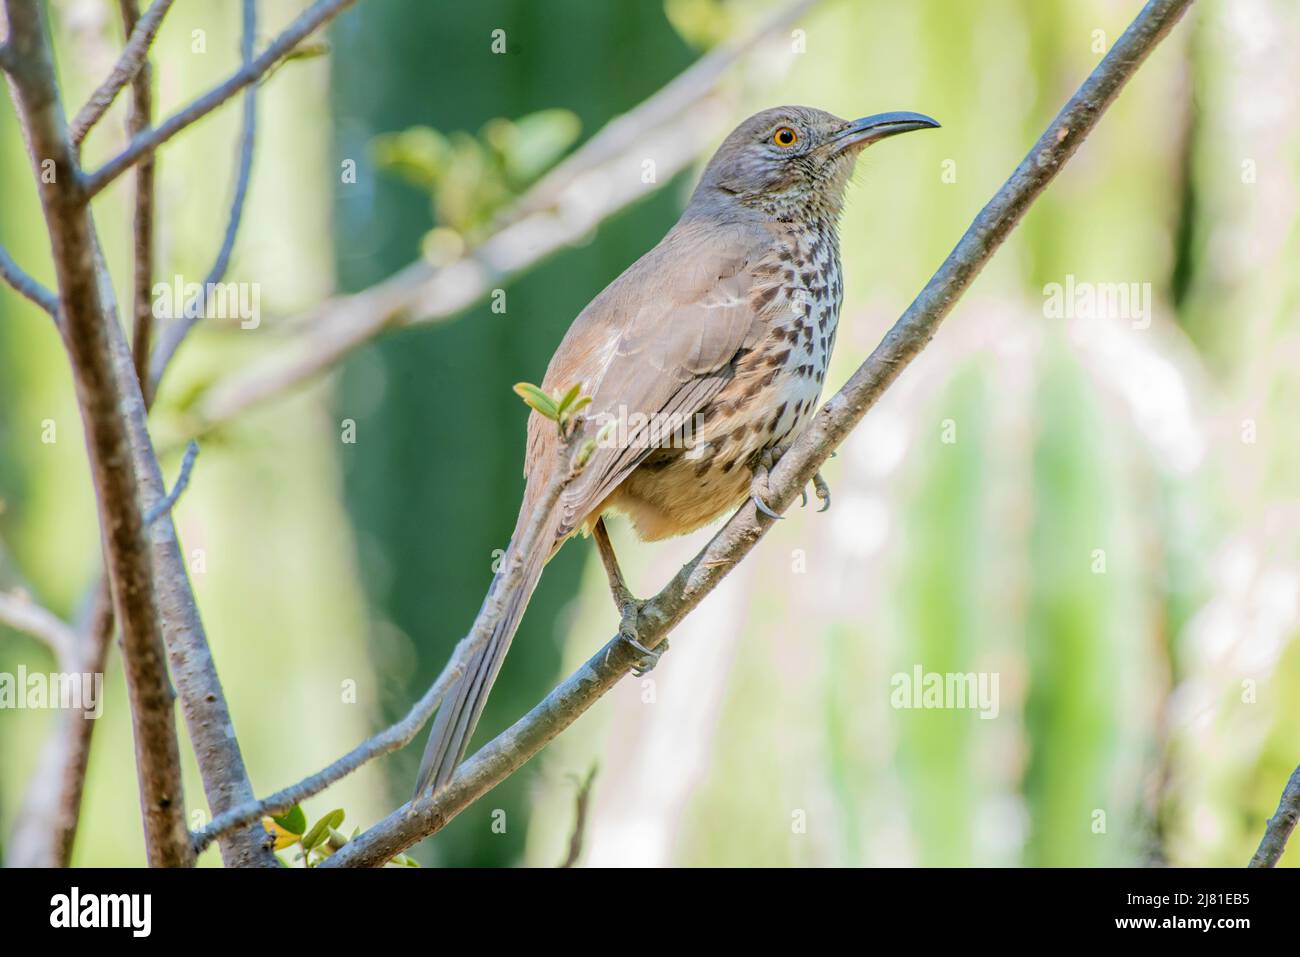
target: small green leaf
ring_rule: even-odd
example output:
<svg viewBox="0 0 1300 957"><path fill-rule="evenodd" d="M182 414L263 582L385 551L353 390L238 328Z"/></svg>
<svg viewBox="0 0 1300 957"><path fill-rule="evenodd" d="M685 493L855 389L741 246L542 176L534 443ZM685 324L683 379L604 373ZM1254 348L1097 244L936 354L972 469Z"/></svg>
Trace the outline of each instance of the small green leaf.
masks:
<svg viewBox="0 0 1300 957"><path fill-rule="evenodd" d="M319 820L304 837L302 841L304 848L309 851L317 847L328 835L330 830L340 825L346 815L342 809L336 809L331 811Z"/></svg>
<svg viewBox="0 0 1300 957"><path fill-rule="evenodd" d="M453 149L444 135L427 127L413 127L404 132L377 135L372 144L372 151L378 165L396 172L412 184L430 190L435 189L446 173Z"/></svg>
<svg viewBox="0 0 1300 957"><path fill-rule="evenodd" d="M512 185L518 189L538 178L556 163L580 136L582 123L575 113L561 109L549 109L523 116L513 121L501 119L490 121L484 128L482 137L499 156L506 174Z"/></svg>
<svg viewBox="0 0 1300 957"><path fill-rule="evenodd" d="M306 42L298 46L286 56L285 60L311 59L327 55L331 52L331 47L327 42L320 41L316 42Z"/></svg>
<svg viewBox="0 0 1300 957"><path fill-rule="evenodd" d="M307 830L307 817L300 806L296 805L282 816L272 818L282 828L293 835L301 835Z"/></svg>
<svg viewBox="0 0 1300 957"><path fill-rule="evenodd" d="M558 404L559 411L562 415L574 401L578 398L581 388L581 383L576 383L559 399Z"/></svg>
<svg viewBox="0 0 1300 957"><path fill-rule="evenodd" d="M559 418L559 410L556 400L549 396L540 388L530 383L520 382L512 388L523 400L530 407L546 418L556 422Z"/></svg>
<svg viewBox="0 0 1300 957"><path fill-rule="evenodd" d="M580 448L574 458L573 466L576 470L580 470L584 468L597 447L597 441L593 438L586 441Z"/></svg>

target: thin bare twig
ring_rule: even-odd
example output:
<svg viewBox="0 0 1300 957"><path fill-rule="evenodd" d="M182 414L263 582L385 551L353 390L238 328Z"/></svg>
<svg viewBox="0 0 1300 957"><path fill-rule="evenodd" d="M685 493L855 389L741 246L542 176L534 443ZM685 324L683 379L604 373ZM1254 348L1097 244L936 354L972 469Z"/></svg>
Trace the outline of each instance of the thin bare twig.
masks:
<svg viewBox="0 0 1300 957"><path fill-rule="evenodd" d="M69 867L78 825L91 744L98 721L88 720L81 712L69 711L60 716L56 730L42 747L36 768L26 787L7 847L7 864L16 867ZM112 599L106 578L97 585L84 635L79 636L78 663L66 671L103 675L114 629Z"/></svg>
<svg viewBox="0 0 1300 957"><path fill-rule="evenodd" d="M822 1L799 0L782 8L746 36L716 48L661 91L610 123L530 189L496 226L494 232L457 261L438 267L420 259L363 292L337 298L286 324L304 330L284 346L213 385L194 404L194 435L225 422L254 406L288 392L326 371L360 345L394 327L443 321L461 313L551 255L583 239L605 219L665 185L713 144L731 114L718 93L726 70ZM648 156L656 157L656 183L646 184L628 172Z"/></svg>
<svg viewBox="0 0 1300 957"><path fill-rule="evenodd" d="M206 314L208 290L222 280L228 267L240 225L251 176L256 124L256 87L250 86L244 92L243 121L238 157L238 172L226 230L218 254L197 296L165 330L148 365L149 395L154 392L177 349L196 323ZM244 68L248 68L253 59L256 30L256 0L243 0L243 15L241 57ZM138 364L144 361L137 357Z"/></svg>
<svg viewBox="0 0 1300 957"><path fill-rule="evenodd" d="M353 4L357 0L317 0L272 41L262 53L220 85L197 99L159 124L132 138L124 150L97 170L83 177L83 189L87 199L93 197L125 170L153 152L163 143L208 114L246 87L255 83L275 65L294 51L300 42Z"/></svg>
<svg viewBox="0 0 1300 957"><path fill-rule="evenodd" d="M436 681L403 719L368 739L321 771L262 800L250 802L217 817L208 826L192 835L196 853L200 852L214 839L234 828L260 820L264 815L281 813L321 791L375 758L405 746L417 735L440 704L445 694L465 672L473 655L491 636L509 604L507 599L521 587L524 565L521 557L537 544L546 527L552 510L564 490L580 473L585 463L580 450L575 451L579 429L572 428L557 454L555 471L531 517L513 561L501 571L501 577L482 607L470 631L457 645Z"/></svg>
<svg viewBox="0 0 1300 957"><path fill-rule="evenodd" d="M140 17L138 3L129 0L135 15L127 18L124 11L125 28L129 35L123 51L110 74L93 93L68 126L73 146L79 146L90 130L107 111L120 91L129 83L133 82L141 72L147 72L147 61L149 52L164 18L174 0L155 0L144 15Z"/></svg>
<svg viewBox="0 0 1300 957"><path fill-rule="evenodd" d="M566 856L560 867L565 869L575 867L581 858L586 828L591 792L598 769L598 764L593 764L586 777L578 781L577 792L575 799L575 819Z"/></svg>
<svg viewBox="0 0 1300 957"><path fill-rule="evenodd" d="M921 293L843 388L830 399L769 476L773 507L779 512L790 506L818 469L908 363L927 345L951 309L1028 209L1082 143L1130 77L1191 4L1191 0L1150 0L975 220ZM418 796L348 843L321 866L379 866L414 843L440 830L449 820L511 774L564 729L621 679L641 654L617 636L527 714L461 765L449 784L437 793ZM637 622L638 641L652 650L757 543L774 522L748 502L642 611Z"/></svg>
<svg viewBox="0 0 1300 957"><path fill-rule="evenodd" d="M78 670L71 666L78 658L79 637L74 630L57 615L33 601L24 593L0 592L0 622L16 630L39 640L50 648L54 654L61 670L67 671Z"/></svg>
<svg viewBox="0 0 1300 957"><path fill-rule="evenodd" d="M153 523L164 514L170 513L175 504L188 485L193 467L199 451L198 443L192 440L188 444L185 451L176 481L171 491L160 501L154 504L145 514L143 520L146 526Z"/></svg>
<svg viewBox="0 0 1300 957"><path fill-rule="evenodd" d="M1300 820L1300 767L1297 767L1288 780L1276 811L1266 824L1265 832L1257 849L1248 866L1252 868L1271 868L1276 866L1281 858L1291 835Z"/></svg>
<svg viewBox="0 0 1300 957"><path fill-rule="evenodd" d="M121 339L115 316L107 307L108 278L100 271L98 241L82 195L76 151L68 137L44 23L36 0L6 0L13 50L12 85L29 146L51 245L63 313L62 333L70 360L84 428L116 610L122 629L124 657L137 755L137 770L149 863L158 866L192 865L193 855L186 831L178 745L161 627L155 601L159 590L144 528L130 433L120 413L127 403L114 363L115 339ZM43 163L53 160L54 176L39 175Z"/></svg>
<svg viewBox="0 0 1300 957"><path fill-rule="evenodd" d="M24 271L10 255L4 247L0 245L0 277L19 293L49 314L58 322L59 318L59 301L56 295Z"/></svg>

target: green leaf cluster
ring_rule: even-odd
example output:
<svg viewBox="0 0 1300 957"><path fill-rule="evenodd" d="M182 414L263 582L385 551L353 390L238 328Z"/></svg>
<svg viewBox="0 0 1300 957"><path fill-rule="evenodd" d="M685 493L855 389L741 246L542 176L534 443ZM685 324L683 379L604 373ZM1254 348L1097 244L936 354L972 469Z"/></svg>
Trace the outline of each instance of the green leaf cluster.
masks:
<svg viewBox="0 0 1300 957"><path fill-rule="evenodd" d="M331 856L359 833L359 827L350 835L346 836L337 831L346 816L344 810L337 808L328 812L308 828L308 817L299 804L282 815L263 817L263 826L273 838L278 861L284 868L300 862L303 867L314 867ZM399 854L388 863L396 866L419 867L418 863L405 854ZM292 852L288 861L279 852Z"/></svg>
<svg viewBox="0 0 1300 957"><path fill-rule="evenodd" d="M371 145L377 162L430 194L437 228L426 238L425 249L444 253L457 241L472 243L481 238L498 214L564 156L577 139L582 127L576 114L559 108L537 111L514 120L498 118L489 121L475 135L464 131L445 133L426 126L416 126L403 131L376 136Z"/></svg>

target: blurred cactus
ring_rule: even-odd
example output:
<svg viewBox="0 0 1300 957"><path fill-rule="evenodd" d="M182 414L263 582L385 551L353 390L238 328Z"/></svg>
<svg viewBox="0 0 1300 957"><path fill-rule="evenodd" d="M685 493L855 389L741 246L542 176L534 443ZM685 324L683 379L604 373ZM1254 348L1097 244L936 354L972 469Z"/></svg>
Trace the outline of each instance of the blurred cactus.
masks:
<svg viewBox="0 0 1300 957"><path fill-rule="evenodd" d="M1041 372L1036 404L1041 423L1034 444L1032 471L1034 514L1028 557L1030 575L1026 630L1028 677L1025 722L1029 760L1023 788L1031 822L1024 863L1051 866L1133 865L1146 863L1141 812L1145 762L1150 762L1156 717L1166 692L1155 671L1157 623L1149 617L1146 601L1160 583L1137 541L1151 486L1135 475L1126 432L1105 416L1096 387L1064 352L1053 349Z"/></svg>
<svg viewBox="0 0 1300 957"><path fill-rule="evenodd" d="M900 633L895 652L895 674L917 695L913 677L917 668L924 674L972 674L988 667L982 663L991 594L987 580L990 550L1005 546L1005 539L993 533L988 507L989 472L1000 457L989 434L988 374L977 364L959 374L936 406L939 420L948 424L948 435L941 435L942 426L930 420L925 439L918 438L918 470L909 484L911 495L902 506L901 565L897 571L895 615ZM924 708L910 700L906 710L894 710L898 733L897 759L920 865L968 866L981 860L974 852L974 813L988 789L988 768L980 768L975 738L990 726L974 708ZM954 814L954 796L959 795L969 811Z"/></svg>

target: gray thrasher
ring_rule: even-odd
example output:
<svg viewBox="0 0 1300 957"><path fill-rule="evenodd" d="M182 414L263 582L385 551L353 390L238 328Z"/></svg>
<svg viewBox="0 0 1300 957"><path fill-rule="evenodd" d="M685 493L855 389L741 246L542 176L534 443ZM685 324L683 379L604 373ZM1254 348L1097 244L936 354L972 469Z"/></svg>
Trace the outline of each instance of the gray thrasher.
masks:
<svg viewBox="0 0 1300 957"><path fill-rule="evenodd" d="M808 424L817 407L835 336L843 289L836 228L847 183L861 149L890 135L940 125L925 115L902 112L880 114L849 122L815 108L788 106L761 111L733 130L709 162L684 214L662 240L601 292L575 319L548 366L542 386L549 394L579 383L592 400L583 426L594 435L596 422L694 423L691 442L644 441L647 427L629 428L619 442L601 442L553 510L539 548L523 557L523 582L491 637L473 656L462 679L449 690L438 712L422 762L416 794L445 785L459 763L545 562L578 530L593 535L623 619L622 634L635 645L635 600L625 585L601 518L607 510L626 514L643 541L690 533L741 504L749 495L767 515L767 470ZM560 442L554 422L533 411L528 423L525 465L526 489L511 545L500 567L506 567L554 471ZM818 476L817 495L829 505L829 492Z"/></svg>

